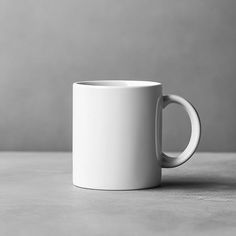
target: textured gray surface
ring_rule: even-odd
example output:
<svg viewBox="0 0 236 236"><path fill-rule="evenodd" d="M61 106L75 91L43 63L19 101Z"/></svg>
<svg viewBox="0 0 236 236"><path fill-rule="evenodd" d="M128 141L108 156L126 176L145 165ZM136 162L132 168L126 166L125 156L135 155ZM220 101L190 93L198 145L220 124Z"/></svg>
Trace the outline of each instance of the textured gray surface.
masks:
<svg viewBox="0 0 236 236"><path fill-rule="evenodd" d="M235 104L236 96L236 15L236 0L131 0L127 1L107 0L96 1L92 0L41 0L37 1L21 0L0 0L0 150L52 150L56 151L71 150L71 85L73 81L88 79L111 79L122 78L155 80L164 83L164 93L174 93L185 97L191 101L199 111L202 120L203 130L202 140L198 150L211 151L236 151L236 129L231 128L235 125L236 108ZM186 144L189 133L186 116L177 108L169 108L164 112L164 144L165 150L177 151Z"/></svg>
<svg viewBox="0 0 236 236"><path fill-rule="evenodd" d="M200 153L195 155L192 160L181 167L174 169L163 169L163 184L159 188L135 191L100 191L81 189L71 185L71 153L0 153L0 235L9 236L46 235L54 236L67 235L142 235L183 235L187 234L194 235L236 235L236 202L235 198L236 190L236 154L217 153Z"/></svg>

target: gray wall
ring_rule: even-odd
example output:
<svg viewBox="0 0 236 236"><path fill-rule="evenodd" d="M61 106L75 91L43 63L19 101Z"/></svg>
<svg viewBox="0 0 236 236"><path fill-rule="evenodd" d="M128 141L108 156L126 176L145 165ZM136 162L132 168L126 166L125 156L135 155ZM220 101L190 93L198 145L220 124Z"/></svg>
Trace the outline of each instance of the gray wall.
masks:
<svg viewBox="0 0 236 236"><path fill-rule="evenodd" d="M199 150L206 151L236 151L236 13L236 0L152 0L132 0L128 1L102 0L98 1L94 0L0 0L0 150L71 150L71 85L73 81L91 79L118 79L122 78L154 80L164 83L164 93L173 93L181 95L192 101L199 111L202 120L203 132ZM188 119L180 107L172 105L164 113L164 149L172 151L184 148L189 136L190 128Z"/></svg>

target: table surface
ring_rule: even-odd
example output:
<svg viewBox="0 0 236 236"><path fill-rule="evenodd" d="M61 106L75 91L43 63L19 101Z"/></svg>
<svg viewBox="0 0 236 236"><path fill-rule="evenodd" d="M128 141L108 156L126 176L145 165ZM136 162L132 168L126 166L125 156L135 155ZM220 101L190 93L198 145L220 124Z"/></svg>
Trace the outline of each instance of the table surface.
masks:
<svg viewBox="0 0 236 236"><path fill-rule="evenodd" d="M236 153L197 153L191 160L180 167L172 169L163 169L163 180L161 186L153 189L129 191L103 191L82 189L72 185L71 168L71 153L0 153L0 235L20 235L24 236L31 235L68 235L120 235L181 235L185 234L196 235L236 235Z"/></svg>

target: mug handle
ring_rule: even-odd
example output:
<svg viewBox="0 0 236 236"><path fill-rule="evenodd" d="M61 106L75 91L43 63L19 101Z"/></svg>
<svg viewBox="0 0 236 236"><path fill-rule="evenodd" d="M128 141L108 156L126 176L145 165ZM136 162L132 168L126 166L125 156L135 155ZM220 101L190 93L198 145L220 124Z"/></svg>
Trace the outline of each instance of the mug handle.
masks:
<svg viewBox="0 0 236 236"><path fill-rule="evenodd" d="M191 122L191 136L188 144L184 151L177 157L172 157L168 156L164 153L162 153L162 167L165 168L171 168L176 167L186 162L194 153L199 143L201 134L201 127L200 118L196 110L190 102L179 96L175 95L165 95L167 96L163 96L163 108L165 108L168 104L172 103L176 103L182 105L185 110L188 114Z"/></svg>

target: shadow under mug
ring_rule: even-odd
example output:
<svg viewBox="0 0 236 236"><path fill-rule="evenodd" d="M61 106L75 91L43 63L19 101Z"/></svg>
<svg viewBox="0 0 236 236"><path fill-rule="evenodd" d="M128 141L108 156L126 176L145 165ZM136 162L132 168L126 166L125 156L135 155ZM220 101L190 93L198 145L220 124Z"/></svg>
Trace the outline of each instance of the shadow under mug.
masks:
<svg viewBox="0 0 236 236"><path fill-rule="evenodd" d="M84 188L108 190L127 190L149 188L158 186L161 182L161 168L169 168L179 166L188 160L194 153L199 143L201 130L200 120L197 112L193 106L185 99L176 95L162 95L162 84L157 82L145 81L111 80L98 80L96 81L89 81L77 82L73 84L73 184L80 187ZM162 152L161 144L162 136L162 111L169 103L176 103L182 105L189 116L191 123L191 135L189 143L186 148L179 156L174 158L168 156Z"/></svg>

